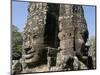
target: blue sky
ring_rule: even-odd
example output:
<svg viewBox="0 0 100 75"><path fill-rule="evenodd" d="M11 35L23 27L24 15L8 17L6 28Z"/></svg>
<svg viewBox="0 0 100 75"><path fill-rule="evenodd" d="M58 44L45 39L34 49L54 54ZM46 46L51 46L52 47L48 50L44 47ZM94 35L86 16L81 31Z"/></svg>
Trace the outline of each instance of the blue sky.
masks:
<svg viewBox="0 0 100 75"><path fill-rule="evenodd" d="M90 37L91 36L95 36L96 23L96 10L95 12L96 7L94 6L83 6L84 10L84 14L87 24Z"/></svg>
<svg viewBox="0 0 100 75"><path fill-rule="evenodd" d="M12 1L12 24L18 27L19 31L23 31L23 29L27 20L28 11L27 13L28 2L20 2Z"/></svg>
<svg viewBox="0 0 100 75"><path fill-rule="evenodd" d="M28 11L27 13L28 2L20 2L12 1L12 24L18 27L19 31L23 31L23 29L27 20ZM95 13L95 6L83 6L84 10L84 13L88 28L89 34L89 36L95 36L95 16L96 18Z"/></svg>

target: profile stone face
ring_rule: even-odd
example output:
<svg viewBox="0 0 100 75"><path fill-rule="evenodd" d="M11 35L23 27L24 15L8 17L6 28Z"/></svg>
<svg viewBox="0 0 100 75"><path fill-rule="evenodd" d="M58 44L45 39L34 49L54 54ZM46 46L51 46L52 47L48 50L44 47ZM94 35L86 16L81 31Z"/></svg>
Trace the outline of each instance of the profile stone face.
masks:
<svg viewBox="0 0 100 75"><path fill-rule="evenodd" d="M42 65L47 65L41 69L42 71L43 72L48 71L52 71L69 70L88 69L89 69L88 64L89 66L88 59L88 55L83 55L86 53L88 53L88 49L87 51L83 51L87 49L86 48L85 42L86 44L88 37L88 31L86 22L84 17L84 13L83 9L81 5L67 5L61 4L43 3L36 3L31 2L29 5L28 10L28 16L26 25L24 29L23 38L23 56L24 64L26 65L23 72L42 72L37 69ZM42 69L45 68L45 70ZM87 58L82 58L85 57ZM84 61L85 60L87 61ZM81 67L82 66L84 67Z"/></svg>

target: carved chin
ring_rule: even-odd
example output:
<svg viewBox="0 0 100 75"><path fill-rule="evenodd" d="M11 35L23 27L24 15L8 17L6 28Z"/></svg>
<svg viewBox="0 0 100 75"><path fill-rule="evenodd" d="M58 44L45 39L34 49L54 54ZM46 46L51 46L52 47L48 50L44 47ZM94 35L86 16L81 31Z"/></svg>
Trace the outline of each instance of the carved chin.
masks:
<svg viewBox="0 0 100 75"><path fill-rule="evenodd" d="M34 56L30 55L25 56L26 58L25 57L25 62L26 64L33 63L33 64L39 61L39 55L32 55Z"/></svg>

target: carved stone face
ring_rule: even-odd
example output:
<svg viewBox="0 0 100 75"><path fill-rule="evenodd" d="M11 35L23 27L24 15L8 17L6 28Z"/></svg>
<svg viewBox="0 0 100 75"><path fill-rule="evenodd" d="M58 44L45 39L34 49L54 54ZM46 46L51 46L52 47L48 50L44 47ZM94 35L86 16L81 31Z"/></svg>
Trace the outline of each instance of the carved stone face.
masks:
<svg viewBox="0 0 100 75"><path fill-rule="evenodd" d="M35 66L38 64L39 64L43 61L40 61L43 59L41 59L43 56L43 51L45 56L46 56L43 48L44 48L43 45L43 38L39 36L41 36L38 30L37 29L37 33L35 33L35 34L31 32L32 33L27 32L29 33L25 32L24 37L24 44L23 45L24 49L24 53L25 63L30 65L31 64ZM26 34L28 35L25 35Z"/></svg>
<svg viewBox="0 0 100 75"><path fill-rule="evenodd" d="M45 29L44 25L46 17L46 10L45 12L46 8L46 4L38 3L32 3L34 4L30 4L29 9L29 15L32 15L30 16L29 17L27 23L24 30L23 46L24 50L23 56L25 59L25 63L29 65L31 64L36 66L37 65L43 63L45 63L46 59L46 50L44 48L44 27Z"/></svg>

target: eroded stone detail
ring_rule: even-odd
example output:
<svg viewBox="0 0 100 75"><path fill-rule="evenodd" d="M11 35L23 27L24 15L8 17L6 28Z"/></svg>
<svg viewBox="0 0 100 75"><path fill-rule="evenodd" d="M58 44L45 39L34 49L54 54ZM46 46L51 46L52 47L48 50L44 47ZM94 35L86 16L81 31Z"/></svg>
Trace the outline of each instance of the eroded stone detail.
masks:
<svg viewBox="0 0 100 75"><path fill-rule="evenodd" d="M29 5L28 9L28 13L29 13L26 25L24 29L23 38L23 55L24 65L22 73L33 72L38 72L53 71L70 70L89 69L90 69L89 60L90 59L91 59L88 55L88 48L89 48L85 43L87 42L88 36L88 31L86 22L84 16L84 12L82 6L76 5L70 5L56 4L38 3L32 3L32 1Z"/></svg>
<svg viewBox="0 0 100 75"><path fill-rule="evenodd" d="M31 68L32 68L36 66L41 64L46 63L47 59L46 61L46 52L44 48L44 32L45 24L46 24L45 22L46 18L46 14L47 8L46 3L30 3L28 10L29 12L28 11L29 15L27 21L27 23L24 30L24 34L23 39L24 39L23 44L24 51L22 52L24 52L23 57L25 59L25 63L27 68L27 72L28 71L32 72L28 69Z"/></svg>
<svg viewBox="0 0 100 75"><path fill-rule="evenodd" d="M78 61L77 59L81 58L83 56L84 52L83 49L84 51L86 41L87 41L88 36L88 32L86 22L84 18L83 11L83 10L82 6L74 5L60 5L60 9L59 20L59 31L60 31L58 35L58 36L60 40L60 46L61 50L59 54L58 55L57 59L58 63L57 61L57 66L61 68L59 69L62 70L65 68L69 70L76 70L75 66L76 66L80 65L77 63L76 65L72 62ZM65 10L63 13L62 10ZM80 58L75 57L77 56ZM84 69L87 67L82 68ZM68 64L66 65L66 62ZM81 61L83 60L78 60ZM68 66L69 67L65 67L67 66ZM68 13L65 13L66 12ZM68 16L65 16L66 15ZM68 63L69 62L71 63ZM77 68L78 70L78 67Z"/></svg>

